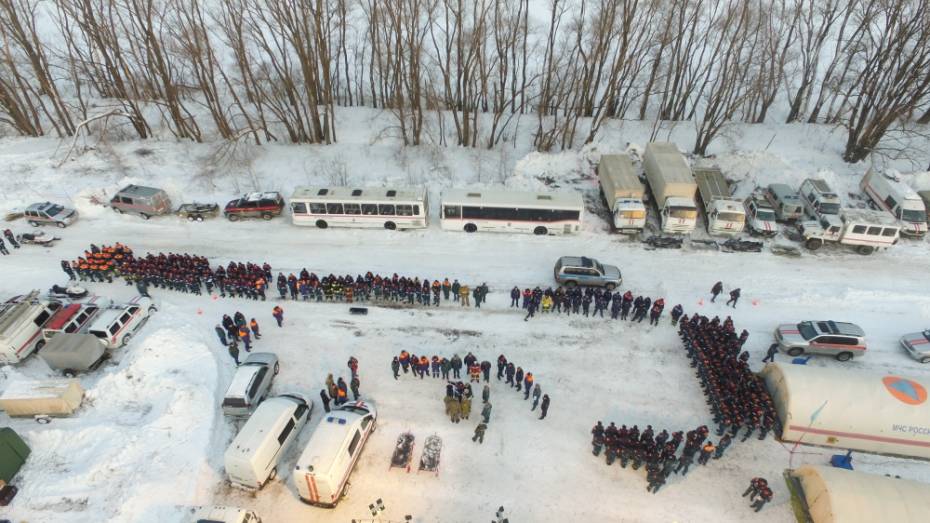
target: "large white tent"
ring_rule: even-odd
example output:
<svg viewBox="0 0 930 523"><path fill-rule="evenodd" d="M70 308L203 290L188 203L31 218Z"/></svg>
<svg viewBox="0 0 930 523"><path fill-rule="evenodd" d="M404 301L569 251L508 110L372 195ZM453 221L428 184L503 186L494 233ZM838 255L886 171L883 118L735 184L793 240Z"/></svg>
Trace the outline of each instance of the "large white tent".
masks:
<svg viewBox="0 0 930 523"><path fill-rule="evenodd" d="M792 473L800 482L811 518L814 523L871 523L885 521L899 523L925 523L930 516L930 485L918 482L829 467L804 465Z"/></svg>
<svg viewBox="0 0 930 523"><path fill-rule="evenodd" d="M930 458L930 403L927 398L930 382L899 376L857 371L844 368L824 368L787 364L768 364L761 373L772 396L783 426L781 436L783 440L848 449L926 458Z"/></svg>

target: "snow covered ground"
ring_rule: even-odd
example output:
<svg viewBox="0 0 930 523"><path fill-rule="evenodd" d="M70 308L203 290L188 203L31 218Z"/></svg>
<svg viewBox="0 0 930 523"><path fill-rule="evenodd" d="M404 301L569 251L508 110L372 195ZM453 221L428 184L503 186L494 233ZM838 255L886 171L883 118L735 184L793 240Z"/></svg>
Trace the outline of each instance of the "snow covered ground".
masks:
<svg viewBox="0 0 930 523"><path fill-rule="evenodd" d="M927 241L903 241L891 251L866 257L830 248L792 260L769 254L728 254L712 251L650 251L606 230L606 224L590 212L583 233L569 238L442 232L435 223L427 230L410 232L298 229L282 218L273 221L188 223L172 217L145 221L92 206L86 197L133 182L165 187L174 199L226 202L242 190L278 189L287 196L296 184L334 183L343 165L350 184L430 184L434 213L441 187L501 183L516 187L541 187L540 175L552 177L561 185L594 192L591 159L647 141L648 128L628 123L615 129L615 141L557 155L531 153L525 143L499 152L425 148L405 150L374 140L362 130L373 114L361 110L344 115L358 120L359 133L332 147L268 147L243 151L231 164L217 161L210 146L158 142L118 144L58 165L57 141L11 139L0 141L2 210L46 199L74 203L83 214L80 223L57 233L63 240L50 249L26 246L1 259L0 297L62 282L58 260L77 256L91 243L125 242L137 252L189 252L208 256L214 265L231 261L270 262L275 272L396 273L433 279L447 277L491 287L489 302L478 311L449 303L430 309L373 308L367 316L349 316L346 305L285 303L285 328L275 329L270 303L153 291L161 309L111 365L81 379L89 394L76 416L44 425L0 415L0 424L10 424L25 437L34 452L16 482L22 490L4 515L16 521L182 521L176 506L217 503L252 508L269 522L342 521L367 517L369 502L384 499L384 519L455 522L488 521L502 504L512 522L585 521L791 521L793 516L781 475L786 468L829 460L830 450L802 446L796 453L772 439L733 444L723 459L674 478L657 494L646 493L645 472L606 466L590 454L590 427L598 420L683 431L711 421L701 391L667 318L657 328L598 319L539 316L525 323L521 312L508 310L510 287L552 286L551 265L561 255L585 254L622 267L625 289L683 304L687 313L732 315L738 329L748 328L751 359L757 367L778 322L825 318L857 322L868 332L869 357L843 365L923 377L928 370L906 356L896 342L900 335L930 326L930 285L926 278ZM316 400L316 411L281 470L290 469L321 415L318 393L328 372L347 377L346 359L359 358L362 395L379 406L378 429L363 452L348 497L333 511L300 504L286 472L256 495L232 489L224 482L222 455L237 428L220 414L219 401L235 367L212 331L222 314L238 310L262 323L264 334L255 349L275 351L282 361L274 392L296 391ZM417 354L473 354L493 362L500 353L533 373L552 401L549 417L540 422L521 396L492 379L492 420L483 446L470 441L477 417L454 426L443 415L441 380L392 379L389 362L402 348ZM812 126L743 126L718 147L716 161L746 194L757 184L798 181L819 172L843 192L852 192L865 167L841 164L836 153L840 139L829 130ZM433 432L444 438L440 475L387 470L396 436L413 430L419 446ZM927 462L858 454L856 468L930 482ZM751 477L762 475L775 485L775 502L755 516L740 495ZM737 310L708 302L708 290L717 279L744 291ZM33 357L18 368L0 367L0 386L13 375L52 376L43 362ZM120 285L92 284L94 293L127 298L133 289ZM671 138L687 149L688 130L676 129ZM837 366L833 359L813 358L811 365ZM25 223L13 222L14 231L27 232Z"/></svg>

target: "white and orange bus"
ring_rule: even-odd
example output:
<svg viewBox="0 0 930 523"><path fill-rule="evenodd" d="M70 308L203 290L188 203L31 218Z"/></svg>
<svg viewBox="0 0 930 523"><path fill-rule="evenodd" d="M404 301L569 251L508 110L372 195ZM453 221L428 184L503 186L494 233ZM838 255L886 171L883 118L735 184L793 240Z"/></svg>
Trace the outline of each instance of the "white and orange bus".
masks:
<svg viewBox="0 0 930 523"><path fill-rule="evenodd" d="M468 232L485 231L514 232L532 233L538 235L551 235L575 233L579 231L584 210L584 203L580 193L568 191L558 191L542 193L513 191L484 188L469 190L448 190L443 192L441 204L441 225L442 229Z"/></svg>
<svg viewBox="0 0 930 523"><path fill-rule="evenodd" d="M346 187L297 187L290 200L293 224L301 226L311 226L323 229L330 227L384 228L389 230L423 228L428 227L428 191L424 188L399 189L379 187L350 188Z"/></svg>

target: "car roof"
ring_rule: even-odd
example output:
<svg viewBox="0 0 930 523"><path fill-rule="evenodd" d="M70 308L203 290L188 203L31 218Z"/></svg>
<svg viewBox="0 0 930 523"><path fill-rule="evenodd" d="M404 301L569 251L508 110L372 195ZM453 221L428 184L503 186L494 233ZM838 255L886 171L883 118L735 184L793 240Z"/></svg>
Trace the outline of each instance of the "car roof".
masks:
<svg viewBox="0 0 930 523"><path fill-rule="evenodd" d="M361 419L369 413L356 412L353 408L368 408L363 402L356 402L333 409L331 413L326 413L313 433L297 463L300 468L305 470L312 466L316 473L325 474L329 472L337 460L337 453L356 424Z"/></svg>
<svg viewBox="0 0 930 523"><path fill-rule="evenodd" d="M812 322L822 334L836 334L861 337L865 335L864 331L861 328L854 324L846 322L837 322L831 320L821 321Z"/></svg>
<svg viewBox="0 0 930 523"><path fill-rule="evenodd" d="M57 330L63 328L81 309L83 304L69 304L56 311L43 328L54 330Z"/></svg>
<svg viewBox="0 0 930 523"><path fill-rule="evenodd" d="M36 211L44 211L56 205L58 205L51 202L47 201L45 202L41 202L32 204L26 208L27 210Z"/></svg>
<svg viewBox="0 0 930 523"><path fill-rule="evenodd" d="M254 192L245 194L242 198L242 200L249 201L256 201L268 199L278 199L281 195L276 191L269 191L267 192Z"/></svg>
<svg viewBox="0 0 930 523"><path fill-rule="evenodd" d="M125 187L118 192L117 195L122 196L145 197L150 197L164 192L162 189L131 184Z"/></svg>
<svg viewBox="0 0 930 523"><path fill-rule="evenodd" d="M574 256L563 256L560 260L562 265L564 266L585 267L589 268L594 266L594 261L592 258L581 256L582 257Z"/></svg>
<svg viewBox="0 0 930 523"><path fill-rule="evenodd" d="M233 394L237 397L245 393L253 378L259 371L261 367L260 365L252 364L243 364L238 367L227 390L228 392Z"/></svg>

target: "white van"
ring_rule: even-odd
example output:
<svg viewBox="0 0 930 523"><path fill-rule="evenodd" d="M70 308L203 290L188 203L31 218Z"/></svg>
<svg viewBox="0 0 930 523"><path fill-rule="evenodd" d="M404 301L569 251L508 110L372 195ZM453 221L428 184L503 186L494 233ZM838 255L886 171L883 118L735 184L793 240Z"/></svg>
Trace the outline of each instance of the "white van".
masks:
<svg viewBox="0 0 930 523"><path fill-rule="evenodd" d="M348 479L369 436L375 429L377 414L373 405L367 402L357 401L333 409L319 424L297 462L292 478L301 501L311 505L333 508L348 489Z"/></svg>
<svg viewBox="0 0 930 523"><path fill-rule="evenodd" d="M923 237L927 231L927 210L921 197L898 177L890 174L880 174L870 168L861 181L860 188L876 206L890 213L897 219L901 221L903 226L900 232L906 236Z"/></svg>
<svg viewBox="0 0 930 523"><path fill-rule="evenodd" d="M35 290L28 295L15 297L0 305L0 364L15 364L29 356L40 344L44 344L42 337L42 329L53 315L62 305L58 302L53 301L47 302L38 299L39 291Z"/></svg>
<svg viewBox="0 0 930 523"><path fill-rule="evenodd" d="M97 316L92 322L87 332L97 337L107 348L112 349L125 346L134 334L148 319L151 313L157 310L151 299L141 296L137 296L125 304L116 305L99 312Z"/></svg>
<svg viewBox="0 0 930 523"><path fill-rule="evenodd" d="M298 394L284 394L266 400L261 403L242 428L227 449L224 456L225 469L232 485L252 490L260 489L270 480L276 478L278 464L310 417L314 405Z"/></svg>
<svg viewBox="0 0 930 523"><path fill-rule="evenodd" d="M254 511L240 508L224 506L204 506L190 508L191 516L187 521L190 523L261 523L261 519Z"/></svg>
<svg viewBox="0 0 930 523"><path fill-rule="evenodd" d="M829 186L824 180L808 178L802 182L799 192L805 207L805 211L808 217L812 219L816 219L821 216L828 215L840 215L841 205L839 197Z"/></svg>

